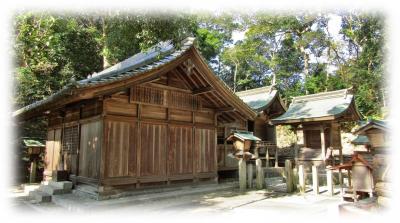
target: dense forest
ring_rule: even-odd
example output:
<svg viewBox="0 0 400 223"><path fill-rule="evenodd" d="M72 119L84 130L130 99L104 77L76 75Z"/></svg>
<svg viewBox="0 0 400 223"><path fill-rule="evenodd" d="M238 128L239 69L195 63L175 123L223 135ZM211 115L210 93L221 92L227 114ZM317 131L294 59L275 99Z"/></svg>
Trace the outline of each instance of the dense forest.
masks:
<svg viewBox="0 0 400 223"><path fill-rule="evenodd" d="M382 107L386 105L385 70L385 30L384 17L379 14L368 14L356 12L324 13L313 13L305 12L289 14L274 14L263 12L244 14L230 12L218 13L184 14L185 13L121 12L110 11L96 14L90 13L71 14L31 13L27 12L16 15L14 22L15 71L13 75L15 84L14 95L14 105L16 109L47 97L60 89L70 81L83 79L134 54L146 49L160 41L171 40L177 44L187 36L196 36L197 46L217 75L235 91L239 91L267 85L275 84L287 106L293 96L322 92L352 87L356 95L356 103L363 117L382 118ZM44 121L39 119L26 124L22 134L28 133L40 136L40 132L31 130L31 125L43 125ZM333 26L331 22L333 18L339 19L337 33L333 32ZM242 37L236 38L239 33Z"/></svg>

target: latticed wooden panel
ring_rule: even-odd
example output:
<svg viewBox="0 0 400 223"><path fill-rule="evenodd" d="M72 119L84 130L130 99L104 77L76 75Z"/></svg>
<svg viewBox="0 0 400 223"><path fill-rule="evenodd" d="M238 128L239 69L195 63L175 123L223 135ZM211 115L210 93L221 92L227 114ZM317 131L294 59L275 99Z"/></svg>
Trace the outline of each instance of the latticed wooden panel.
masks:
<svg viewBox="0 0 400 223"><path fill-rule="evenodd" d="M170 91L169 93L168 102L168 106L170 107L184 109L195 110L199 110L201 107L201 103L199 97L188 93L174 91Z"/></svg>
<svg viewBox="0 0 400 223"><path fill-rule="evenodd" d="M137 102L160 105L164 105L164 91L160 89L152 88L148 87L136 86L132 88L131 101L136 102Z"/></svg>
<svg viewBox="0 0 400 223"><path fill-rule="evenodd" d="M78 148L79 138L79 128L77 124L76 126L68 127L64 128L63 140L62 147L63 151L65 151L71 153L76 154Z"/></svg>

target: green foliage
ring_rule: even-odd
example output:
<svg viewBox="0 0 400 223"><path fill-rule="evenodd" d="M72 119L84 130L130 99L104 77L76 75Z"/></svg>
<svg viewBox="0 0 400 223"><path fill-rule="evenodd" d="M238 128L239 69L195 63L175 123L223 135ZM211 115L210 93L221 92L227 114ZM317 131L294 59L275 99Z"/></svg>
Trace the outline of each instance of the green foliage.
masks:
<svg viewBox="0 0 400 223"><path fill-rule="evenodd" d="M348 52L350 56L340 67L338 74L341 75L347 84L353 87L356 95L356 103L361 113L365 116L369 116L380 117L382 114L380 109L383 105L382 93L384 89L385 77L384 49L383 45L384 41L384 27L382 15L366 14L347 14L342 17L342 27L341 32L344 36L344 40L348 43Z"/></svg>
<svg viewBox="0 0 400 223"><path fill-rule="evenodd" d="M125 14L113 16L109 16L101 18L101 22L103 26L103 35L102 40L104 45L102 53L109 64L114 64L154 45L161 41L172 40L175 44L179 44L184 38L192 34L196 26L192 17L188 15L179 14L175 16L160 14L162 15L155 15L144 13L135 15Z"/></svg>
<svg viewBox="0 0 400 223"><path fill-rule="evenodd" d="M16 26L17 34L15 47L17 54L16 84L16 104L23 106L44 98L62 88L71 78L80 79L84 78L89 74L102 68L100 52L100 47L94 39L96 33L78 24L77 19L73 17L55 16L44 14L24 14L16 17Z"/></svg>

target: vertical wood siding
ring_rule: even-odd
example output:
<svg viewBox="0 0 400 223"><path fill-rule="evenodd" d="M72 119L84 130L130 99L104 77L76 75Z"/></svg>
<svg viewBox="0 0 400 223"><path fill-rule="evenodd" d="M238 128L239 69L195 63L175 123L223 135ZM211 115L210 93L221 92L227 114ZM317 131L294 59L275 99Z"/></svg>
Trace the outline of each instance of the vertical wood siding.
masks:
<svg viewBox="0 0 400 223"><path fill-rule="evenodd" d="M97 179L98 177L98 172L99 168L101 147L102 139L102 121L94 121L81 125L81 137L80 141L79 164L79 175L85 177Z"/></svg>
<svg viewBox="0 0 400 223"><path fill-rule="evenodd" d="M182 126L170 126L169 131L169 136L168 159L168 175L188 174L193 172L193 132L192 127Z"/></svg>
<svg viewBox="0 0 400 223"><path fill-rule="evenodd" d="M216 171L216 152L215 131L214 129L196 128L195 137L195 157L196 165L195 163L197 173L207 173Z"/></svg>
<svg viewBox="0 0 400 223"><path fill-rule="evenodd" d="M53 155L52 162L52 170L57 170L57 168L59 164L60 160L61 144L61 137L62 129L60 128L55 130L54 139Z"/></svg>
<svg viewBox="0 0 400 223"><path fill-rule="evenodd" d="M46 149L44 163L45 161L45 170L44 174L48 176L50 176L52 171L52 166L54 146L54 134L55 130L49 130L47 134Z"/></svg>
<svg viewBox="0 0 400 223"><path fill-rule="evenodd" d="M61 135L62 131L61 128L57 128L59 129L50 130L48 131L46 144L45 165L45 173L43 173L47 176L51 176L53 170L57 170L58 165L60 160L61 144Z"/></svg>
<svg viewBox="0 0 400 223"><path fill-rule="evenodd" d="M140 172L140 176L166 176L166 158L167 136L166 125L162 124L141 123L140 133L141 137L141 143Z"/></svg>
<svg viewBox="0 0 400 223"><path fill-rule="evenodd" d="M137 138L137 126L136 122L123 121L119 121L107 120L106 123L106 164L105 173L106 177L115 177L136 176Z"/></svg>

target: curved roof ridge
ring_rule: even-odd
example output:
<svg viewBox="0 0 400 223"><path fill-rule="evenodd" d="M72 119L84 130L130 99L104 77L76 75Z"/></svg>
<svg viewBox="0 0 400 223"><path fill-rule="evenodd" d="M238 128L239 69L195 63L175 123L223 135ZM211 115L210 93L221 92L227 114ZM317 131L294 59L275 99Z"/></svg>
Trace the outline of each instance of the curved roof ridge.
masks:
<svg viewBox="0 0 400 223"><path fill-rule="evenodd" d="M343 89L335 91L297 97L296 96L296 100L293 100L288 109L284 114L272 120L274 124L287 123L306 122L311 121L334 120L344 115L347 111L353 112L354 116L353 119L358 119L362 118L358 111L354 102L354 96L351 94L349 94L349 89ZM350 109L353 107L355 109Z"/></svg>
<svg viewBox="0 0 400 223"><path fill-rule="evenodd" d="M273 86L274 85L268 85L270 86L265 86L251 89L237 92L235 92L237 96L238 95L240 97L256 94L260 93L269 92L272 90Z"/></svg>
<svg viewBox="0 0 400 223"><path fill-rule="evenodd" d="M292 103L303 101L321 100L323 99L334 98L338 98L342 97L344 98L348 95L352 95L347 91L350 90L346 88L346 89L337 90L335 91L323 92L314 94L299 96L293 97L293 101Z"/></svg>

